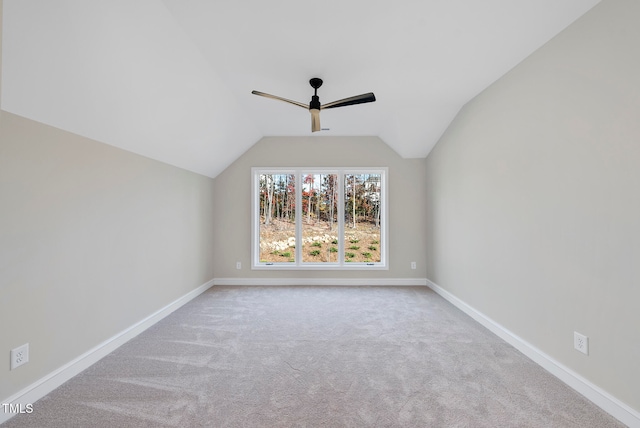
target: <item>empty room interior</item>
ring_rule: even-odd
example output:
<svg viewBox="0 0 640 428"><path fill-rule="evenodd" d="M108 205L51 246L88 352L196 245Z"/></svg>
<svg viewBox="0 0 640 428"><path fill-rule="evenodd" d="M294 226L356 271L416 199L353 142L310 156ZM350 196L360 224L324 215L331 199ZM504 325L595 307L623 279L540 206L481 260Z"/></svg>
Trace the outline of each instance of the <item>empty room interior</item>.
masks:
<svg viewBox="0 0 640 428"><path fill-rule="evenodd" d="M349 2L136 0L128 2L1 0L0 147L0 423L15 426L84 426L82 417L94 417L95 426L640 426L640 24L640 2L633 0L573 0ZM170 358L180 375L130 373L137 360L148 371L164 369ZM140 409L126 394L140 395ZM98 389L105 399L87 399ZM77 404L63 410L64 399Z"/></svg>

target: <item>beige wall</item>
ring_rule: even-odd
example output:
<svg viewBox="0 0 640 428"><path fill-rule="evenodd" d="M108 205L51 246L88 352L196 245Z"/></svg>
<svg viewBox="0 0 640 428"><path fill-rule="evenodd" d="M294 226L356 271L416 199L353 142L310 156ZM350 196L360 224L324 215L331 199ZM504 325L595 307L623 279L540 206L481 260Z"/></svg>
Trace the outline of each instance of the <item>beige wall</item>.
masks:
<svg viewBox="0 0 640 428"><path fill-rule="evenodd" d="M428 275L431 280L563 364L640 412L640 134L640 2L633 0L606 0L474 99L461 112L427 159L428 239ZM586 357L573 349L573 331L590 336L590 355Z"/></svg>
<svg viewBox="0 0 640 428"><path fill-rule="evenodd" d="M213 278L213 180L5 112L0 109L0 327L0 362L0 393L1 402L108 339L128 328ZM25 343L30 343L30 363L9 371L9 350ZM0 23L3 4L0 0Z"/></svg>
<svg viewBox="0 0 640 428"><path fill-rule="evenodd" d="M215 179L216 195L215 219L216 257L214 269L218 278L426 278L426 272L424 263L426 251L424 220L424 160L402 159L381 140L376 137L268 137L261 140ZM342 167L388 167L389 203L389 270L368 271L279 271L251 270L251 168L260 166L319 167L329 166ZM410 261L417 261L417 270L410 270ZM236 260L242 263L242 270L236 270Z"/></svg>
<svg viewBox="0 0 640 428"><path fill-rule="evenodd" d="M0 110L0 327L0 402L82 354L213 278L213 180L16 116ZM9 371L9 350L28 342L30 346L30 363Z"/></svg>

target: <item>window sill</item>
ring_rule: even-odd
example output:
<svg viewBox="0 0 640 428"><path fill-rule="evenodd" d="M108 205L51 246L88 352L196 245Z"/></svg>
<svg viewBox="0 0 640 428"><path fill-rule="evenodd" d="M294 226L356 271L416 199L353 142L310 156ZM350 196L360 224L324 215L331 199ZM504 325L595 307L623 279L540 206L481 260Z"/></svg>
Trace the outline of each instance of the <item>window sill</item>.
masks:
<svg viewBox="0 0 640 428"><path fill-rule="evenodd" d="M360 270L388 270L388 266L378 263L369 264L363 263L357 263L346 265L330 264L332 265L320 264L312 264L312 263L301 265L290 265L283 263L275 263L271 264L265 264L255 265L250 268L253 270L292 270L307 271L311 270L322 271L337 271Z"/></svg>

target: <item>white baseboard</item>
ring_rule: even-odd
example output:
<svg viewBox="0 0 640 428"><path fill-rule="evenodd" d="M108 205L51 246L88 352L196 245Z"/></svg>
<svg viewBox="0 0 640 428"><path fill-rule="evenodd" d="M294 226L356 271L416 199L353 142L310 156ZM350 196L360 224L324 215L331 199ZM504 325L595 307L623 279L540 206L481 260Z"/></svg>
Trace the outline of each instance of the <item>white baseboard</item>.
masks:
<svg viewBox="0 0 640 428"><path fill-rule="evenodd" d="M24 406L31 404L43 397L67 381L92 365L128 341L141 333L190 301L214 285L214 280L211 280L200 286L130 327L103 342L22 390L1 402L15 405L20 404ZM15 413L4 412L0 407L0 424L10 419Z"/></svg>
<svg viewBox="0 0 640 428"><path fill-rule="evenodd" d="M212 281L214 285L236 286L293 286L297 285L304 286L427 286L427 278L322 278L216 278Z"/></svg>
<svg viewBox="0 0 640 428"><path fill-rule="evenodd" d="M636 411L596 385L581 376L502 326L486 316L438 285L427 279L427 286L448 301L515 348L569 386L620 421L630 427L640 427L640 413Z"/></svg>

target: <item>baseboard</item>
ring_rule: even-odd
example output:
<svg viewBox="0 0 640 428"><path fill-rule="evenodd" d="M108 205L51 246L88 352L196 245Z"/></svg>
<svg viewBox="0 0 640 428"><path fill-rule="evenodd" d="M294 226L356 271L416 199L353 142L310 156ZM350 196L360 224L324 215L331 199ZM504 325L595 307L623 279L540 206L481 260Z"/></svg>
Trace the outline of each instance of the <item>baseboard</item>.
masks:
<svg viewBox="0 0 640 428"><path fill-rule="evenodd" d="M214 285L237 286L293 286L297 285L306 286L427 286L427 278L322 278L216 278L212 281Z"/></svg>
<svg viewBox="0 0 640 428"><path fill-rule="evenodd" d="M215 281L211 280L200 286L130 327L103 342L56 370L15 394L1 402L16 405L20 404L24 406L35 402L67 381L92 365L128 341L141 333L213 286ZM0 425L16 414L0 411Z"/></svg>
<svg viewBox="0 0 640 428"><path fill-rule="evenodd" d="M640 427L640 413L636 411L596 385L581 376L502 326L486 316L438 285L427 279L427 286L448 301L515 348L569 386L620 421L630 427Z"/></svg>

